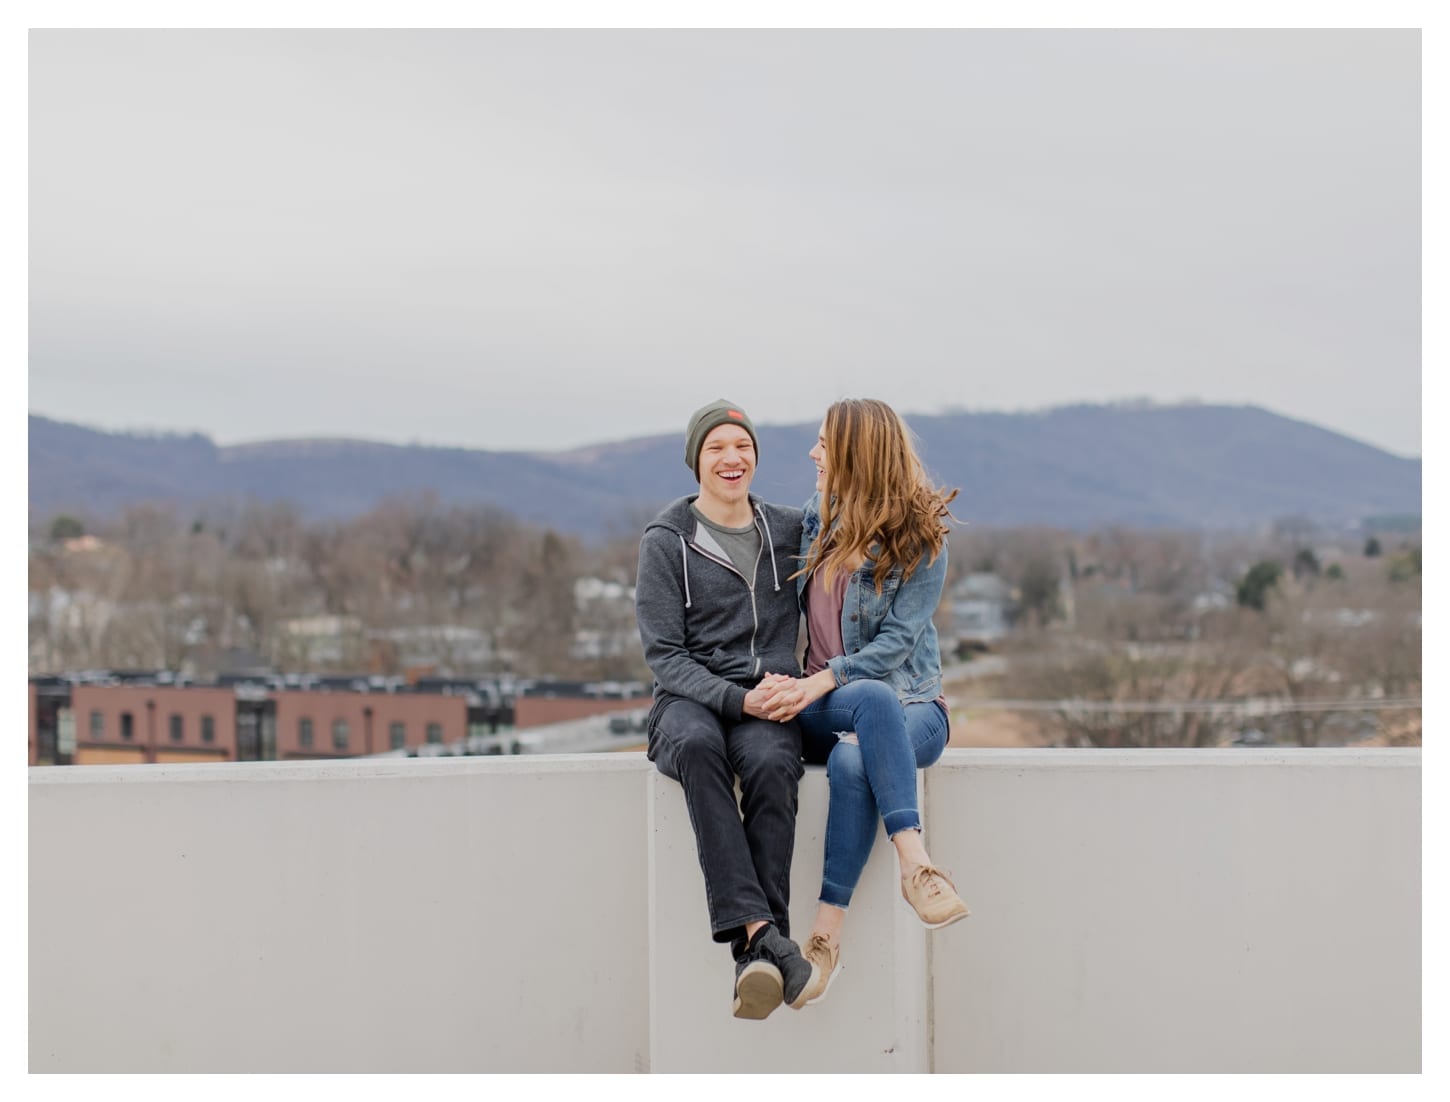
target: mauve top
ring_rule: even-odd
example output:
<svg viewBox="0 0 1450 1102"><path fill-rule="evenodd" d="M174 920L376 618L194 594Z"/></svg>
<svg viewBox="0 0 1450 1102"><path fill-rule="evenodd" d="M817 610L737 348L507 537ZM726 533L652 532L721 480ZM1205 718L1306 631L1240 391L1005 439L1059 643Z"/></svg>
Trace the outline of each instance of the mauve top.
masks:
<svg viewBox="0 0 1450 1102"><path fill-rule="evenodd" d="M818 569L811 574L806 587L808 638L804 675L810 676L826 668L829 658L844 656L841 617L845 593L850 579L850 571L838 570L832 589L827 591L822 580L822 572Z"/></svg>

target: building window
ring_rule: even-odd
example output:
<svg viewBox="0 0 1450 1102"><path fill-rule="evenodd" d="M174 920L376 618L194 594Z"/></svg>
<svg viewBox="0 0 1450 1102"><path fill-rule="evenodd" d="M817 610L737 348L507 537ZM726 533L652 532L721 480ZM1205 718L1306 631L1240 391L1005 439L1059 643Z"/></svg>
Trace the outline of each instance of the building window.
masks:
<svg viewBox="0 0 1450 1102"><path fill-rule="evenodd" d="M303 748L311 748L313 745L313 723L311 718L299 718L298 725L298 731L299 745Z"/></svg>
<svg viewBox="0 0 1450 1102"><path fill-rule="evenodd" d="M179 742L183 740L184 736L184 732L183 717L178 714L172 714L169 718L169 729L170 739L174 742Z"/></svg>
<svg viewBox="0 0 1450 1102"><path fill-rule="evenodd" d="M92 710L90 713L89 725L90 723L90 737L95 740L99 740L104 738L105 734L104 713L98 710Z"/></svg>
<svg viewBox="0 0 1450 1102"><path fill-rule="evenodd" d="M401 722L394 722L389 725L389 732L390 748L394 750L403 749L406 743L406 737L405 724Z"/></svg>
<svg viewBox="0 0 1450 1102"><path fill-rule="evenodd" d="M122 739L131 740L134 738L134 721L133 714L127 710L120 713L120 734Z"/></svg>
<svg viewBox="0 0 1450 1102"><path fill-rule="evenodd" d="M437 744L443 741L441 724L435 723L429 723L426 727L426 739L428 743Z"/></svg>
<svg viewBox="0 0 1450 1102"><path fill-rule="evenodd" d="M204 743L213 743L215 740L215 728L214 717L210 715L203 715L201 718L201 738Z"/></svg>
<svg viewBox="0 0 1450 1102"><path fill-rule="evenodd" d="M343 751L348 750L349 736L349 727L347 721L342 719L335 719L332 725L332 742L334 750Z"/></svg>

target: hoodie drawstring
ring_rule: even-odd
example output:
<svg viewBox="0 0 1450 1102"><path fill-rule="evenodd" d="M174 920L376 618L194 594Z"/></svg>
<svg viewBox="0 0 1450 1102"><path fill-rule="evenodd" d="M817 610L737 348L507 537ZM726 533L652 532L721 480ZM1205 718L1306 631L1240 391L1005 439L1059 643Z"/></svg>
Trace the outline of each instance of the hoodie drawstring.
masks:
<svg viewBox="0 0 1450 1102"><path fill-rule="evenodd" d="M685 609L691 609L691 600L688 579L688 565L687 546L684 536L680 534L679 538L681 543L682 553L682 565L685 595Z"/></svg>
<svg viewBox="0 0 1450 1102"><path fill-rule="evenodd" d="M757 507L757 512L765 531L765 544L769 551L775 592L780 592L780 583L777 565L773 548L773 537L770 531L768 521L763 511ZM685 596L685 608L689 609L693 606L689 587L687 542L682 534L678 535L681 545L683 579Z"/></svg>
<svg viewBox="0 0 1450 1102"><path fill-rule="evenodd" d="M762 509L757 506L757 511L765 530L766 545L770 552L770 556L774 581L774 592L780 592L780 585L777 566L773 550L773 540L766 517Z"/></svg>

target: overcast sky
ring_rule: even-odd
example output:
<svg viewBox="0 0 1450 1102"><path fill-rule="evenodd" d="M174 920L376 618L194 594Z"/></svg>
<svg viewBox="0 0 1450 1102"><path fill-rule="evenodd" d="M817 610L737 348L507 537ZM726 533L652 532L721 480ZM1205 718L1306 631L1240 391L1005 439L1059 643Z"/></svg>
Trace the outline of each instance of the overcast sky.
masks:
<svg viewBox="0 0 1450 1102"><path fill-rule="evenodd" d="M1012 410L1140 397L1258 404L1406 455L1420 454L1420 35L1413 31L875 31L871 32L157 31L35 31L30 38L30 411L105 428L201 430L223 443L314 434L502 449L552 449L654 432L679 432L693 407L724 395L767 424L815 420L836 396L882 396L903 411Z"/></svg>

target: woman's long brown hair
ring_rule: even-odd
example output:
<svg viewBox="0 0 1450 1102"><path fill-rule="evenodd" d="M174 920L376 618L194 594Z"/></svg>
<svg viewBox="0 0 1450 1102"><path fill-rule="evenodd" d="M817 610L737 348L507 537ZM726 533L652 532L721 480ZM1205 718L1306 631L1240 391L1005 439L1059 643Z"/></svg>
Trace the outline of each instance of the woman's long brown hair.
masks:
<svg viewBox="0 0 1450 1102"><path fill-rule="evenodd" d="M875 399L845 399L829 406L822 429L826 454L826 484L820 502L821 528L809 548L803 568L796 576L820 569L827 590L840 570L853 569L868 557L875 558L873 581L878 595L891 569L901 565L904 580L910 577L925 555L933 562L941 550L948 530L942 518L951 516L948 506L960 491L933 486L919 458L905 423L888 404Z"/></svg>

